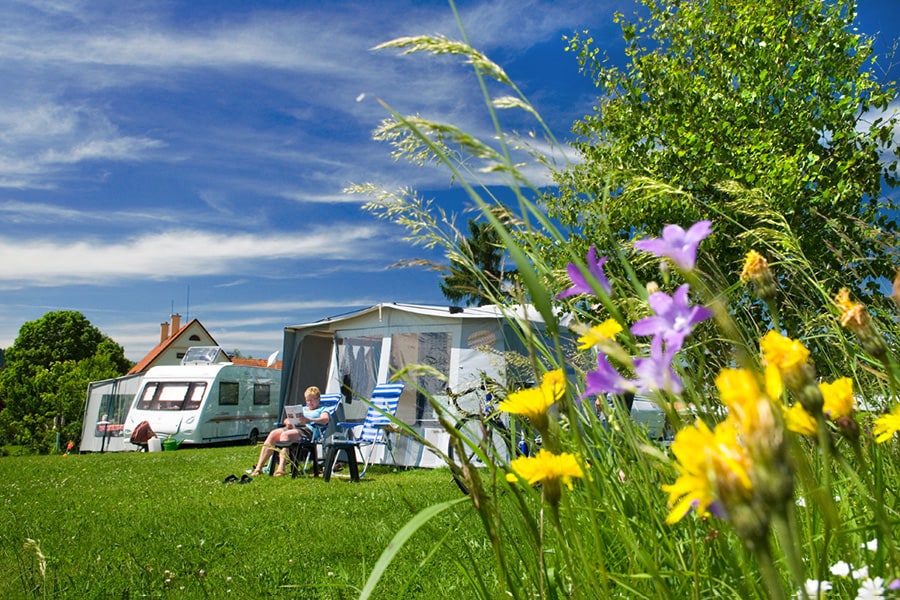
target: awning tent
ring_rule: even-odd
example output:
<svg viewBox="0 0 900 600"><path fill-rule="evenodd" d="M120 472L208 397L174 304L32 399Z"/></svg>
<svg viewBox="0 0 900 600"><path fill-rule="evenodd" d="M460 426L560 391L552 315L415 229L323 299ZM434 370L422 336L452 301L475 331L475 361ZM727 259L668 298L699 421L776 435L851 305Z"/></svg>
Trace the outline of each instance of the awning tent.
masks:
<svg viewBox="0 0 900 600"><path fill-rule="evenodd" d="M523 329L542 336L544 325L537 311L529 305L505 310L495 306L466 308L390 303L382 303L357 312L312 323L286 327L284 333L281 405L299 403L306 388L314 384L325 393L344 393L344 418L363 419L366 403L353 400L368 397L376 384L389 381L395 373L412 365L425 365L444 376L415 373L401 396L397 417L441 447L442 431L426 395L440 399L447 386L456 393L481 382L482 374L502 384L530 381L532 375L519 373L509 359L511 355L526 356L522 337ZM400 465L437 466L439 461L405 436L398 440L394 455Z"/></svg>
<svg viewBox="0 0 900 600"><path fill-rule="evenodd" d="M141 383L142 373L89 383L83 418L83 427L79 452L94 452L138 450L137 446L130 444L129 439L122 436L123 423Z"/></svg>

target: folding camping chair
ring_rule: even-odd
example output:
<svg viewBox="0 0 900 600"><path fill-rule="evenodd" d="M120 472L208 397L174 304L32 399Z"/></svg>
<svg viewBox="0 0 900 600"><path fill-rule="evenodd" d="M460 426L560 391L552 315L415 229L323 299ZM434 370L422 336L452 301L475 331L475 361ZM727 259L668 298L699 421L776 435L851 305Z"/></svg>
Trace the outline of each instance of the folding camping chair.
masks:
<svg viewBox="0 0 900 600"><path fill-rule="evenodd" d="M291 442L275 442L276 451L270 460L269 472L274 474L279 452L287 452L292 479L305 472L311 461L314 476L318 476L319 472L318 447L324 442L327 431L335 429L333 422L335 413L340 403L342 397L340 393L333 394L322 394L320 398L320 404L329 415L329 423L325 425L311 424L313 435L309 438L304 438ZM285 406L285 414L301 412L303 407L298 405L290 407ZM301 456L303 461L301 470Z"/></svg>
<svg viewBox="0 0 900 600"><path fill-rule="evenodd" d="M377 444L382 445L391 453L392 460L396 463L388 430L397 411L400 396L404 388L405 383L376 384L371 396L370 403L364 422L340 422L336 425L347 430L346 438L333 435L324 443L325 465L323 480L329 481L338 455L342 451L346 454L351 480L358 481L366 472ZM357 451L363 460L363 468L361 474L358 469ZM368 455L362 451L362 447L369 447Z"/></svg>

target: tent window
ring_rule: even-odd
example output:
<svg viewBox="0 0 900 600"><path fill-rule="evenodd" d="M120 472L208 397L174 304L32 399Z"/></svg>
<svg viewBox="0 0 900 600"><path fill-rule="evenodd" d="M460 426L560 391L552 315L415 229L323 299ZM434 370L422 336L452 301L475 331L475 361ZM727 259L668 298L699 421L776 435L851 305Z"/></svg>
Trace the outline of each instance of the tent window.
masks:
<svg viewBox="0 0 900 600"><path fill-rule="evenodd" d="M449 378L452 337L451 332L432 332L430 333L414 333L394 334L391 338L391 348L390 367L392 373L410 365L425 365ZM437 395L443 392L446 386L446 381L434 375L422 375L418 374L413 377L413 385L407 387L400 401L397 417L407 423L423 426L437 425L438 421L428 400L428 395Z"/></svg>
<svg viewBox="0 0 900 600"><path fill-rule="evenodd" d="M269 405L271 396L270 393L270 384L266 383L254 383L253 390L253 405Z"/></svg>
<svg viewBox="0 0 900 600"><path fill-rule="evenodd" d="M239 405L239 383L235 382L228 382L222 381L219 385L219 405Z"/></svg>
<svg viewBox="0 0 900 600"><path fill-rule="evenodd" d="M97 423L94 433L95 437L118 437L122 436L122 424L126 415L133 396L132 394L102 394L97 417Z"/></svg>
<svg viewBox="0 0 900 600"><path fill-rule="evenodd" d="M381 358L382 342L382 335L377 336L337 337L337 370L339 379L341 383L341 391L345 398L346 403L348 399L352 403L354 398L368 398L377 383L376 379ZM365 414L365 406L361 403L361 417Z"/></svg>

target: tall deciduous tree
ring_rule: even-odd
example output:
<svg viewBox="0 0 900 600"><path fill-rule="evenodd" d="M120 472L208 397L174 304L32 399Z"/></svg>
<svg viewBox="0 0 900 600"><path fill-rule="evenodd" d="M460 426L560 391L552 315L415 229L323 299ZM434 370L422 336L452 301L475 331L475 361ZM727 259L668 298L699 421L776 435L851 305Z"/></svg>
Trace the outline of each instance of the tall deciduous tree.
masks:
<svg viewBox="0 0 900 600"><path fill-rule="evenodd" d="M897 163L893 134L898 120L886 112L897 93L892 83L880 83L875 73L871 40L854 30L855 0L641 0L648 10L644 16L628 20L617 14L626 44L627 67L610 66L587 34L570 39L570 49L579 53L581 66L593 77L600 94L595 113L576 124L583 162L560 174L561 194L549 200L552 214L602 250L637 236L656 236L667 222L686 226L702 218L713 218L716 233L703 244L719 266L738 270L744 253L754 245L784 261L797 261L812 268L826 287L871 283L875 277L893 277L897 258L885 250L894 247L894 206L881 195L881 185L895 186ZM610 224L612 239L592 239L592 232L604 230ZM870 279L853 275L862 262Z"/></svg>
<svg viewBox="0 0 900 600"><path fill-rule="evenodd" d="M6 366L0 373L0 401L3 405L0 436L5 443L27 443L40 450L49 450L55 437L54 422L68 441L79 437L86 389L88 382L123 375L131 366L121 346L103 334L80 313L73 311L56 311L23 325L13 345L6 350Z"/></svg>

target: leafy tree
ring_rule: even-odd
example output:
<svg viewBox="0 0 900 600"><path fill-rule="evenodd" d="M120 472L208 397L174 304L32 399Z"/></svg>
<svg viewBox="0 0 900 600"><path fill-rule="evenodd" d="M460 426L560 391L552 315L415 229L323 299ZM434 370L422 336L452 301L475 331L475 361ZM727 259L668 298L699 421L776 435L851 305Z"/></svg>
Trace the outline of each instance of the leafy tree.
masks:
<svg viewBox="0 0 900 600"><path fill-rule="evenodd" d="M604 254L635 237L656 236L668 222L687 226L702 218L713 218L716 230L703 246L714 259L701 266L736 273L744 254L753 246L784 266L801 265L829 289L855 285L873 292L878 277L893 278L896 265L893 203L881 197L881 184L896 185L897 155L891 138L898 119L883 115L896 95L894 84L877 81L871 40L853 30L855 0L774 0L756 3L739 0L641 0L648 13L629 20L617 14L626 45L627 67L609 65L590 37L579 34L570 40L569 50L578 52L582 68L592 76L600 93L596 112L576 124L582 162L559 174L560 195L548 199L551 215L586 238L582 245L594 244ZM557 266L569 257L558 255Z"/></svg>
<svg viewBox="0 0 900 600"><path fill-rule="evenodd" d="M449 266L443 275L439 284L442 292L447 299L456 303L475 304L479 306L493 303L496 296L496 290L501 290L512 273L503 271L504 248L497 232L488 222L471 219L468 221L469 237L460 241L459 245L448 252ZM493 290L488 292L487 285Z"/></svg>
<svg viewBox="0 0 900 600"><path fill-rule="evenodd" d="M24 324L14 344L6 350L6 366L0 373L0 401L4 406L0 423L0 442L29 444L42 451L50 450L55 440L54 422L66 440L77 440L80 434L86 387L88 382L123 375L132 365L125 357L121 346L105 336L80 313L73 311L49 312L41 318Z"/></svg>

